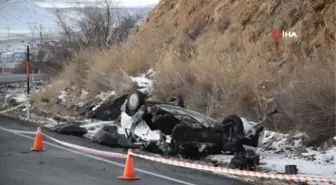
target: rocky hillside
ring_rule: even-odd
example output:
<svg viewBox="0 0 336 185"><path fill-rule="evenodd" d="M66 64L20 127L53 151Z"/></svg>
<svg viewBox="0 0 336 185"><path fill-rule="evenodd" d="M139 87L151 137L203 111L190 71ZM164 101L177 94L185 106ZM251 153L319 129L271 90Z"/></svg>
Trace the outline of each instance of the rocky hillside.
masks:
<svg viewBox="0 0 336 185"><path fill-rule="evenodd" d="M200 48L210 42L214 49L218 49L219 52L239 52L245 55L252 61L263 63L271 63L276 66L280 66L285 63L289 63L297 58L333 57L335 48L335 37L334 33L336 21L335 16L335 1L329 0L290 1L262 0L249 1L231 0L201 0L197 1L187 0L161 0L159 4L151 13L149 17L140 30L141 36L152 37L153 33L158 33L164 35L164 42L172 45L189 44L195 48ZM298 37L279 40L274 39L271 34L274 29L289 31L295 31Z"/></svg>

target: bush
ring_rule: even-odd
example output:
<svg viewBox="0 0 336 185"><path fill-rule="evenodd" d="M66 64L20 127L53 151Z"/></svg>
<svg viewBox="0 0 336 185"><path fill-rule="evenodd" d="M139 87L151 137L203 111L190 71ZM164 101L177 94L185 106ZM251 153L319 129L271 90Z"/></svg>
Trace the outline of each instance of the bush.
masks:
<svg viewBox="0 0 336 185"><path fill-rule="evenodd" d="M135 85L129 76L129 74L138 74L147 70L152 66L152 62L157 58L158 53L154 52L147 46L145 41L130 40L124 43L115 45L104 49L88 48L76 54L73 58L55 78L52 83L52 86L59 87L74 87L83 88L91 94L94 95L103 91L108 91L112 89L117 93L124 93L130 90L134 89ZM43 98L53 98L54 93L43 92ZM61 88L49 88L50 91L60 92Z"/></svg>
<svg viewBox="0 0 336 185"><path fill-rule="evenodd" d="M305 79L298 78L298 80L290 84L290 86L279 94L276 101L280 110L284 113L279 117L287 122L282 122L279 128L283 130L299 130L307 133L310 137L306 144L309 145L316 145L321 143L336 135L335 131L336 119L335 121L336 111L335 104L336 100L335 83L335 68L333 67L334 63L330 61L326 64L321 65L321 62L316 62L308 68L303 68L300 73Z"/></svg>

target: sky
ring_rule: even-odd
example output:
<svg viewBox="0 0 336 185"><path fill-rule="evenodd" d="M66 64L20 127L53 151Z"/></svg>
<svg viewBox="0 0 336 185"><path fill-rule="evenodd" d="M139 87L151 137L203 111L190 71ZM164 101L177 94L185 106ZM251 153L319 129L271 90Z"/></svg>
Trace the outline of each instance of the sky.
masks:
<svg viewBox="0 0 336 185"><path fill-rule="evenodd" d="M158 4L159 0L118 0L120 4L132 6L142 6L147 5Z"/></svg>
<svg viewBox="0 0 336 185"><path fill-rule="evenodd" d="M126 7L138 7L150 5L155 5L159 3L159 0L111 0L119 6ZM68 2L74 2L70 0L44 0L46 1L40 0L31 0L33 1L37 4L43 7L53 7L53 5L57 6L58 7L65 7L72 6L70 5L73 4ZM98 1L96 0L75 0L73 1L80 2L91 2ZM101 0L97 0L99 1L101 1Z"/></svg>

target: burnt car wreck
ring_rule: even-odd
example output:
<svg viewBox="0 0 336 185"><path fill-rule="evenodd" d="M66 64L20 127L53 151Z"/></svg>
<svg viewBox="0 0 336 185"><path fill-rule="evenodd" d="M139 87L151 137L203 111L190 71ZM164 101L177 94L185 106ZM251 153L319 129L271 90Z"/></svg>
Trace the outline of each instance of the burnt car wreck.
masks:
<svg viewBox="0 0 336 185"><path fill-rule="evenodd" d="M261 145L265 130L263 122L278 111L275 110L269 113L262 119L260 123L245 122L238 116L234 114L224 117L221 122L197 112L184 108L184 103L181 97L175 96L168 99L166 103L147 100L145 95L139 91L135 91L129 94L125 102L123 113L126 113L131 119L130 124L126 129L126 137L130 139L133 143L143 143L143 149L152 152L172 156L180 156L184 158L198 160L208 155L220 154L225 153L233 154L234 156L230 163L230 167L248 170L254 170L260 159L258 154L254 151ZM139 125L145 123L148 127L150 131L158 131L160 136L158 140L147 140L135 133Z"/></svg>

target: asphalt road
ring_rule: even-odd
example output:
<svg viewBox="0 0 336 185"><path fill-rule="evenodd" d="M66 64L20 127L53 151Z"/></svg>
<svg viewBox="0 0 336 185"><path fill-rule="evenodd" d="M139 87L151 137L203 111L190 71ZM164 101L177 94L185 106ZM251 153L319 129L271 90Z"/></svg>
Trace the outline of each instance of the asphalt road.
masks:
<svg viewBox="0 0 336 185"><path fill-rule="evenodd" d="M124 159L111 159L94 156L78 152L68 148L63 147L49 140L44 137L44 146L47 150L43 152L31 152L30 149L33 145L34 135L24 134L19 134L8 131L10 129L28 131L36 131L36 126L28 123L10 118L0 116L0 184L13 185L63 185L67 184L76 185L90 185L94 184L105 185L121 185L125 184L144 185L170 185L174 184L191 185L213 185L217 184L226 185L247 185L249 184L211 173L204 172L171 166L148 161L136 158L134 160L136 171L136 175L142 179L136 181L124 181L116 178L122 174L125 161ZM126 153L124 149L111 148L95 144L86 139L77 137L60 135L43 129L43 133L63 141L83 146L102 150L122 153Z"/></svg>
<svg viewBox="0 0 336 185"><path fill-rule="evenodd" d="M25 74L11 74L1 75L0 73L0 84L5 84L21 82L25 82L26 80L27 79ZM34 80L39 80L43 77L42 76L41 74L34 74ZM32 74L30 77L30 81L32 81Z"/></svg>

